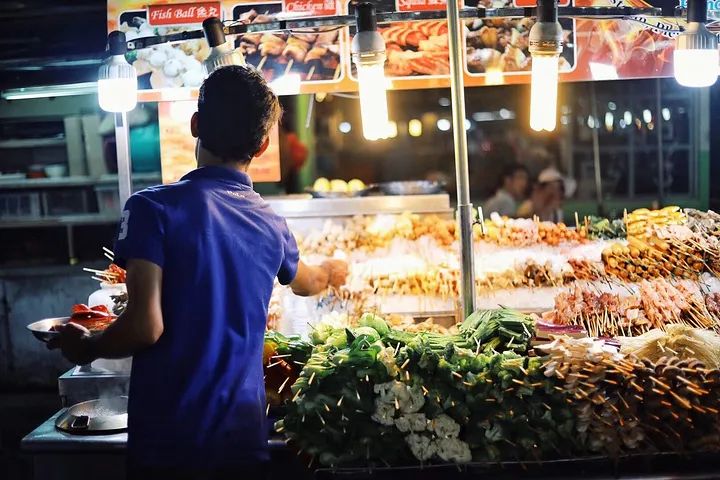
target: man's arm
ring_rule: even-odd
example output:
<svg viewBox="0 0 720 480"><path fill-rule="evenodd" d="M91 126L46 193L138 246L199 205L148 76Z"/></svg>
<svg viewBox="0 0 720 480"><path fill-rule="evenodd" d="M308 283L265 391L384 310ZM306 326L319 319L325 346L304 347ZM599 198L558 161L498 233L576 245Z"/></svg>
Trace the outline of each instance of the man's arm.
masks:
<svg viewBox="0 0 720 480"><path fill-rule="evenodd" d="M294 280L289 284L294 294L301 296L312 296L321 292L330 286L338 288L344 284L348 273L347 263L343 261L331 259L324 262L318 266L310 266L301 261L298 261L297 271Z"/></svg>
<svg viewBox="0 0 720 480"><path fill-rule="evenodd" d="M162 268L146 260L132 259L127 263L127 275L128 303L125 311L104 332L91 336L89 331L75 324L68 324L60 333L59 337L48 345L49 348L61 348L65 356L71 361L78 364L86 364L98 358L122 358L130 356L140 350L156 343L162 334L164 328L161 305Z"/></svg>

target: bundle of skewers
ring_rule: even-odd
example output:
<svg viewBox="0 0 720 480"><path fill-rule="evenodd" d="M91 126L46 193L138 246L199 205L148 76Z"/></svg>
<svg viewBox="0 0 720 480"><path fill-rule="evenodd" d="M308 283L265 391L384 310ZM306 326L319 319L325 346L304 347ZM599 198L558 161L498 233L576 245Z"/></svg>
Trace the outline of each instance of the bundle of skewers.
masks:
<svg viewBox="0 0 720 480"><path fill-rule="evenodd" d="M100 270L88 268L83 268L83 271L93 274L92 279L105 284L124 284L126 280L126 271L114 263L114 253L109 249L103 246L103 252L105 257L112 262L105 270Z"/></svg>
<svg viewBox="0 0 720 480"><path fill-rule="evenodd" d="M717 330L720 326L720 318L707 308L705 298L697 285L687 282L672 283L662 278L651 281L644 280L639 284L638 292L625 296L606 292L602 293L578 286L555 296L555 309L542 315L544 320L559 325L571 325L583 327L591 337L637 336L655 328L663 330L670 324L680 324L693 327Z"/></svg>
<svg viewBox="0 0 720 480"><path fill-rule="evenodd" d="M239 48L245 56L246 62L254 66L269 81L292 73L299 74L303 81L320 80L337 80L340 76L341 70L339 36L339 29L334 27L329 29L320 29L306 30L287 33L255 33L242 35L239 39ZM238 20L247 23L263 23L275 20L275 14L259 14L254 9L241 15Z"/></svg>
<svg viewBox="0 0 720 480"><path fill-rule="evenodd" d="M555 389L566 395L567 401L575 413L575 428L578 442L591 450L613 456L634 450L670 452L675 451L718 451L720 447L720 411L717 406L720 399L720 371L697 360L681 359L668 355L655 361L623 355L602 341L561 337L549 344L535 347L547 355L544 367L546 377L558 378L563 383Z"/></svg>

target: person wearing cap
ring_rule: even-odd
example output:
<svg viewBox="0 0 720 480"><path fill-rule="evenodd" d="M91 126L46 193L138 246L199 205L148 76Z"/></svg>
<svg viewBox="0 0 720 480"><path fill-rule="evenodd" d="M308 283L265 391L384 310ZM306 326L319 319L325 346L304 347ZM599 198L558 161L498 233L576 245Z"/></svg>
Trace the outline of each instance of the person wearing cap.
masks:
<svg viewBox="0 0 720 480"><path fill-rule="evenodd" d="M485 215L489 215L495 212L502 216L515 217L518 208L518 204L525 196L528 184L528 171L525 166L517 163L512 163L505 166L500 177L500 184L495 194L491 198L487 200L483 206L483 211Z"/></svg>
<svg viewBox="0 0 720 480"><path fill-rule="evenodd" d="M557 169L550 167L541 171L534 186L530 197L520 205L517 212L517 216L523 218L531 218L535 216L542 221L563 222L563 211L562 206L566 197L572 194L572 190L574 190L574 181L570 179L566 179Z"/></svg>
<svg viewBox="0 0 720 480"><path fill-rule="evenodd" d="M258 72L244 67L225 66L212 73L200 88L197 112L192 116L191 131L197 139L196 152L199 167L176 183L149 188L131 196L124 207L115 248L115 262L127 270L128 303L125 312L101 334L94 335L70 322L49 347L61 349L66 358L78 364L86 364L97 358L133 357L128 410L128 467L131 479L262 478L269 455L262 354L268 306L275 279L301 295L315 295L329 286L338 287L346 281L347 264L331 259L318 266L309 266L300 261L297 245L284 219L275 214L254 189L247 170L251 160L266 151L270 131L281 115L279 101Z"/></svg>

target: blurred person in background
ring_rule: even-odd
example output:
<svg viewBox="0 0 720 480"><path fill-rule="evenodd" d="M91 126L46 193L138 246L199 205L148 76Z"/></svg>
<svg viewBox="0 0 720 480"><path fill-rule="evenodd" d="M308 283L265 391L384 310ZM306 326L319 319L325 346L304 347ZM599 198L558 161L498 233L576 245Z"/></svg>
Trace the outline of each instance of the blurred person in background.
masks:
<svg viewBox="0 0 720 480"><path fill-rule="evenodd" d="M528 171L525 166L517 163L512 163L505 166L499 178L499 185L494 195L484 203L483 210L486 215L496 212L501 216L514 217L517 212L519 203L526 195L529 179Z"/></svg>
<svg viewBox="0 0 720 480"><path fill-rule="evenodd" d="M530 198L521 204L517 211L517 217L530 218L536 216L542 221L562 222L564 217L563 212L563 206L565 198L572 195L575 189L575 181L564 177L558 170L553 167L549 167L541 171L534 185Z"/></svg>

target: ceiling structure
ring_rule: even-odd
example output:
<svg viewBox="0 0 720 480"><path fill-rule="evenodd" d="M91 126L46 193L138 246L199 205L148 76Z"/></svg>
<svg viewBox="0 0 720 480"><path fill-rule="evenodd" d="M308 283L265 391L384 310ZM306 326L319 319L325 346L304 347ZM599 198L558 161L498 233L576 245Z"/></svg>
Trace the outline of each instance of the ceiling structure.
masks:
<svg viewBox="0 0 720 480"><path fill-rule="evenodd" d="M1 0L0 5L0 90L9 88L50 85L95 81L97 77L97 70L105 49L106 37L106 0Z"/></svg>

